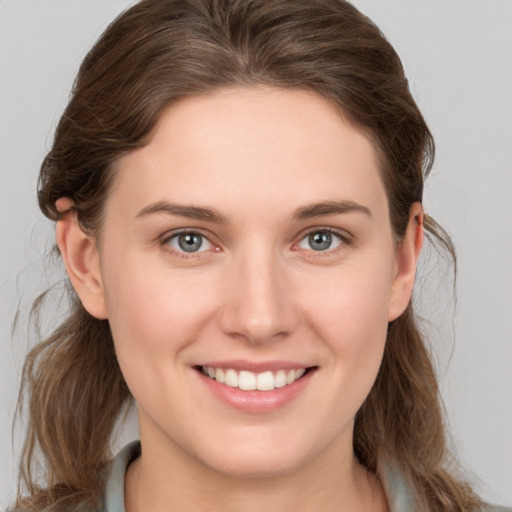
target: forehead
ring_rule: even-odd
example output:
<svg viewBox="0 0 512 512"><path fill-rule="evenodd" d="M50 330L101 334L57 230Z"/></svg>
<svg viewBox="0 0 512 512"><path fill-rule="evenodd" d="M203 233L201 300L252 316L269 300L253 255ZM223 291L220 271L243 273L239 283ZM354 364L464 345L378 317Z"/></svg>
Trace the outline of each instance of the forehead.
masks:
<svg viewBox="0 0 512 512"><path fill-rule="evenodd" d="M122 157L116 164L117 175L114 195L129 191L132 203L142 208L144 202L170 199L186 203L221 203L227 210L231 206L248 204L254 200L265 201L261 206L290 207L318 200L353 200L371 203L386 200L380 176L377 154L368 137L345 120L334 104L310 92L260 87L227 89L207 95L185 99L177 102L164 111L148 145Z"/></svg>

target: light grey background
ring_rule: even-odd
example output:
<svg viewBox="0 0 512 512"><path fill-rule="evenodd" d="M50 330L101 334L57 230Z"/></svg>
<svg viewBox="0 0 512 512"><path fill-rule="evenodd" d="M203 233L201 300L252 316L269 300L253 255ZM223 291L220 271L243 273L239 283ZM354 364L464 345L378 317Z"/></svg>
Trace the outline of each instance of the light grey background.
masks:
<svg viewBox="0 0 512 512"><path fill-rule="evenodd" d="M442 277L440 284L416 294L433 314L432 337L455 447L478 490L490 500L512 504L512 42L512 4L510 0L477 1L473 0L356 0L355 4L377 22L403 58L414 94L437 140L437 157L425 200L426 210L445 226L456 242L459 258L458 301L455 316L449 302L449 276ZM112 18L132 2L125 0L0 0L0 389L0 509L13 500L15 493L15 459L19 454L19 434L11 441L11 428L22 362L27 346L25 314L13 338L10 326L18 306L24 314L37 293L57 279L54 271L46 273L43 257L52 244L52 227L39 215L35 197L37 169L50 144L52 131L64 106L75 74L86 51ZM125 433L119 444L133 435L133 427Z"/></svg>

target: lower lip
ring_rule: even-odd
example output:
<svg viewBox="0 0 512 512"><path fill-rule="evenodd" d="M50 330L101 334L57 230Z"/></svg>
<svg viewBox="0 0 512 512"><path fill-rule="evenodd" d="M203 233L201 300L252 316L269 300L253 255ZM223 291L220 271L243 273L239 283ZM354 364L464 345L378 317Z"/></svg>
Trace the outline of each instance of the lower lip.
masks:
<svg viewBox="0 0 512 512"><path fill-rule="evenodd" d="M250 413L262 413L276 411L292 401L303 391L310 381L316 369L310 369L306 374L294 382L283 387L268 391L245 391L238 388L228 386L206 376L199 371L195 370L197 374L212 393L233 408Z"/></svg>

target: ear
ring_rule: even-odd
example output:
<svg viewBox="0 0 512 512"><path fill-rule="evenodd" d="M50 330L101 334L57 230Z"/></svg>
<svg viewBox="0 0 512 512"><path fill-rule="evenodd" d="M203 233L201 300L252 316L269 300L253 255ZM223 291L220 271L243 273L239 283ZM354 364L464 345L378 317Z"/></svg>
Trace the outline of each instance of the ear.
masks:
<svg viewBox="0 0 512 512"><path fill-rule="evenodd" d="M396 273L392 282L390 302L388 313L388 323L399 317L406 309L410 301L414 284L418 260L423 244L424 233L423 224L424 215L422 206L418 201L411 205L409 213L409 219L405 235L398 245L396 253Z"/></svg>
<svg viewBox="0 0 512 512"><path fill-rule="evenodd" d="M85 309L93 316L99 319L107 319L107 312L99 261L99 255L94 237L85 233L79 225L76 212L73 208L74 204L70 198L61 198L56 201L56 206L61 215L61 219L57 221L56 230L56 237L58 246L66 267L69 278Z"/></svg>

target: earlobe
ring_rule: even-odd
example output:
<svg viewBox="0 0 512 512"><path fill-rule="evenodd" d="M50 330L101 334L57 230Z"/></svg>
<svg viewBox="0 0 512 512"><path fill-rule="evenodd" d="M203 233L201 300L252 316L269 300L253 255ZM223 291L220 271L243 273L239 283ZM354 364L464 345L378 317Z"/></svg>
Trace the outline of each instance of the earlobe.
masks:
<svg viewBox="0 0 512 512"><path fill-rule="evenodd" d="M403 239L399 244L397 248L396 261L396 273L393 279L391 290L390 303L388 313L388 323L399 317L406 309L410 301L414 284L419 256L423 245L424 232L423 225L423 209L421 203L417 202L412 204L409 213L409 220L405 235Z"/></svg>
<svg viewBox="0 0 512 512"><path fill-rule="evenodd" d="M99 319L107 319L107 313L99 261L99 254L94 237L87 234L83 231L78 222L76 213L73 209L73 201L68 198L60 198L56 203L57 208L61 214L61 219L57 221L56 230L56 237L58 246L67 270L68 276L84 307L91 315Z"/></svg>

